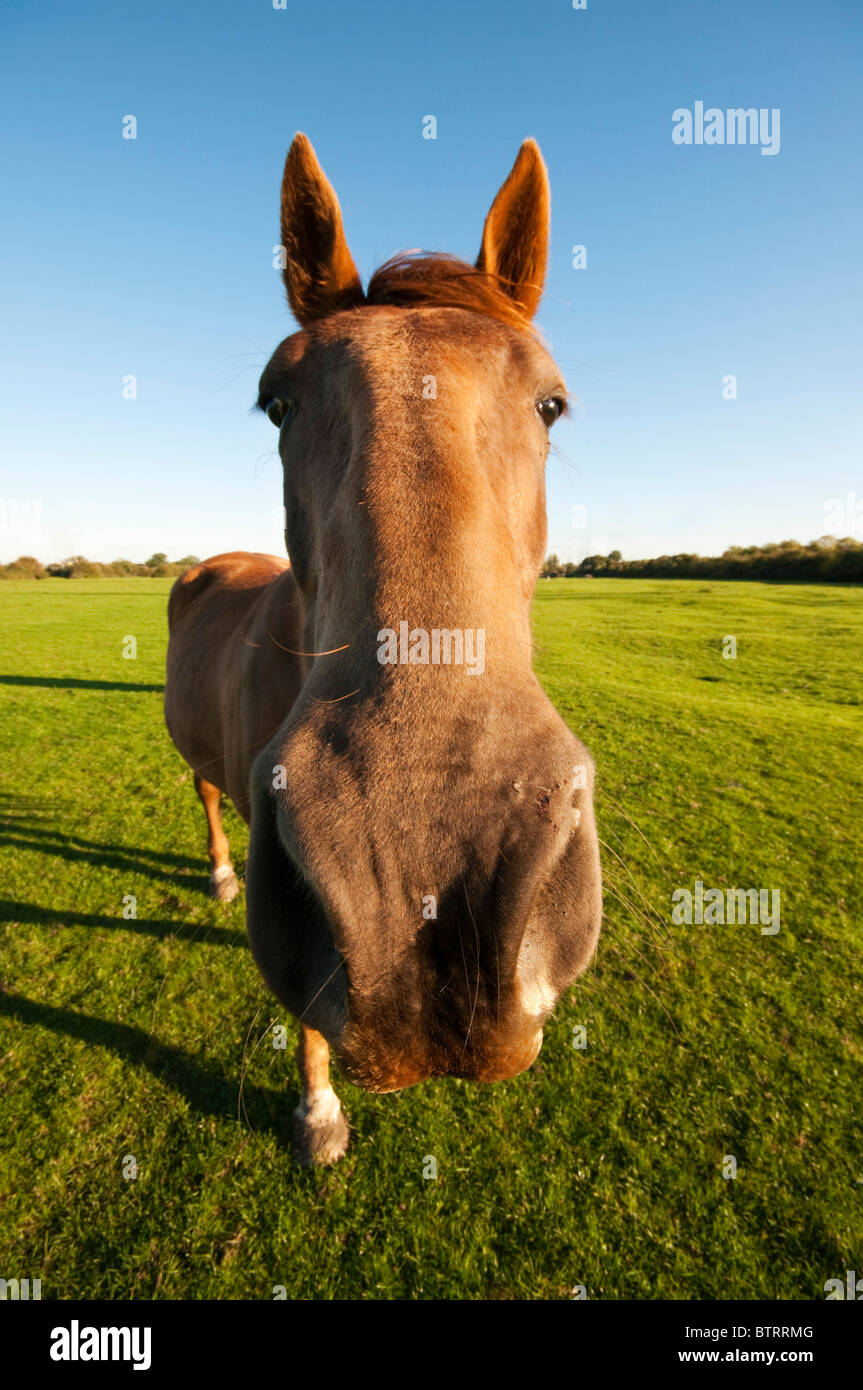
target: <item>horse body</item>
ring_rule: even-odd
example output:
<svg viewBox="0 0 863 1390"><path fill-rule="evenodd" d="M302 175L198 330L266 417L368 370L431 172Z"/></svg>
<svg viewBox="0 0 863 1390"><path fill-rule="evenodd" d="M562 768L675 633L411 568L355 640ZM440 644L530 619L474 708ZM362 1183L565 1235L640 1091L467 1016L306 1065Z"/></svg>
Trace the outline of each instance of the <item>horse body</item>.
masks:
<svg viewBox="0 0 863 1390"><path fill-rule="evenodd" d="M168 728L179 751L199 776L230 797L243 819L249 822L249 771L254 758L283 720L303 684L303 667L299 656L301 613L296 583L286 560L270 555L234 552L213 557L185 571L172 588L168 612L170 635L168 652L165 711Z"/></svg>
<svg viewBox="0 0 863 1390"><path fill-rule="evenodd" d="M204 561L179 579L171 594L166 716L174 741L192 767L209 820L213 889L223 899L238 891L219 817L219 792L227 793L251 827L246 884L248 934L256 961L273 992L301 1022L299 1139L305 1158L328 1162L344 1151L348 1128L328 1079L330 1045L350 1077L368 1090L391 1091L439 1074L493 1081L524 1071L540 1051L543 1023L565 987L586 967L600 930L601 892L590 757L548 701L531 670L530 603L546 542L544 472L548 435L564 391L557 367L529 328L544 274L548 205L544 165L528 141L489 213L476 268L441 258L390 262L363 293L344 240L337 203L304 136L296 138L286 165L282 202L287 288L301 331L280 345L261 377L260 403L280 429L289 566L277 557L236 553ZM469 635L482 635L482 664L463 660Z"/></svg>

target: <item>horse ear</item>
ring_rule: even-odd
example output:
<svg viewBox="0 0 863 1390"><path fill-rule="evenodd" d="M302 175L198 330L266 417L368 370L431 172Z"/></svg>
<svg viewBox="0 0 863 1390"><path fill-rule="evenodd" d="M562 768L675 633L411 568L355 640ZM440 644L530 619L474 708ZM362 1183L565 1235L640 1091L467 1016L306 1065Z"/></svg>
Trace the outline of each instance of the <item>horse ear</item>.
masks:
<svg viewBox="0 0 863 1390"><path fill-rule="evenodd" d="M346 242L339 203L332 187L323 172L310 142L304 134L297 133L286 157L281 193L281 238L287 260L283 274L291 309L302 327L332 313L363 303L364 296L360 279Z"/></svg>
<svg viewBox="0 0 863 1390"><path fill-rule="evenodd" d="M496 196L485 222L481 247L476 264L477 268L499 277L501 289L517 302L530 317L534 316L541 297L545 278L550 227L550 193L547 171L538 146L533 139L526 139L522 145L509 175Z"/></svg>

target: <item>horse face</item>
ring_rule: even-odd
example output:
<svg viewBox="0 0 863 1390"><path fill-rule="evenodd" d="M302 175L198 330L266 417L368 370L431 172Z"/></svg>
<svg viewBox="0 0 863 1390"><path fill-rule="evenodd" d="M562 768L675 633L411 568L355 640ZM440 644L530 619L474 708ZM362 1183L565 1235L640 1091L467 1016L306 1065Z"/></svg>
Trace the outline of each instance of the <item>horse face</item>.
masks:
<svg viewBox="0 0 863 1390"><path fill-rule="evenodd" d="M537 1057L545 1017L593 953L601 915L600 870L592 800L593 762L544 695L531 670L530 603L546 542L544 476L549 427L566 402L561 373L529 327L543 281L548 211L546 175L535 146L527 144L489 214L476 268L444 258L401 259L382 269L364 297L343 237L338 206L308 145L294 145L286 163L282 238L289 251L287 291L303 329L280 345L261 378L260 403L280 429L288 549L302 597L305 680L299 697L252 772L252 834L247 885L250 936L266 975L267 939L292 933L291 963L269 982L293 1011L332 1042L350 1076L366 1088L386 1092L440 1073L491 1081L518 1074Z"/></svg>

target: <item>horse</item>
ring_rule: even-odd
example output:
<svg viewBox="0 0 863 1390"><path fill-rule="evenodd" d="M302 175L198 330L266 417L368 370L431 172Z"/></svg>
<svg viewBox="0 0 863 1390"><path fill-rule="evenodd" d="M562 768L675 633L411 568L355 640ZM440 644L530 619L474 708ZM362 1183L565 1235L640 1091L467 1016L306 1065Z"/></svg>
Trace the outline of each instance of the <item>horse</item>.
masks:
<svg viewBox="0 0 863 1390"><path fill-rule="evenodd" d="M533 674L530 607L547 540L545 469L551 425L568 408L564 379L533 325L545 279L550 227L549 178L537 143L525 140L487 215L475 264L439 253L401 252L375 272L365 292L348 247L339 203L308 139L300 132L288 151L280 194L286 297L300 327L274 351L260 378L257 406L279 431L287 558L234 551L195 564L177 579L170 593L165 715L170 736L190 768L207 816L211 892L226 903L240 891L219 811L224 793L250 828L245 880L247 934L254 959L271 992L299 1023L300 1102L293 1114L296 1151L302 1164L332 1163L346 1152L350 1128L330 1079L331 1049L344 1075L367 1091L386 1094L441 1075L494 1083L533 1065L553 1006L591 960L601 927L602 893L591 756L555 710Z"/></svg>

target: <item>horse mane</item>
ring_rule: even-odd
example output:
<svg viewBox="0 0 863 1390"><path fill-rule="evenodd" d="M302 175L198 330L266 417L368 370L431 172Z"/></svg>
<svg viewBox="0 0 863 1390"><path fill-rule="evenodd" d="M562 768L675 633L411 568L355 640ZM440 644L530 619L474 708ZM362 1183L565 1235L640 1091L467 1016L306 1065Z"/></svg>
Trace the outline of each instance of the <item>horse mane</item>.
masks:
<svg viewBox="0 0 863 1390"><path fill-rule="evenodd" d="M506 281L501 277L444 253L410 251L397 253L376 270L369 283L365 297L365 304L410 307L423 305L466 309L484 314L526 333L535 333L531 317L505 289Z"/></svg>

